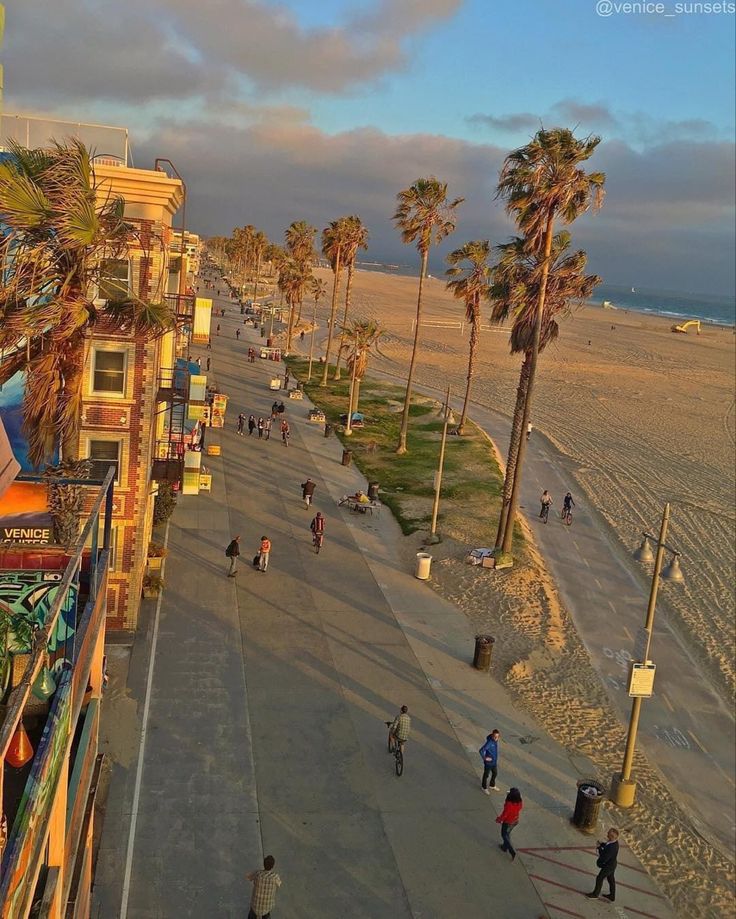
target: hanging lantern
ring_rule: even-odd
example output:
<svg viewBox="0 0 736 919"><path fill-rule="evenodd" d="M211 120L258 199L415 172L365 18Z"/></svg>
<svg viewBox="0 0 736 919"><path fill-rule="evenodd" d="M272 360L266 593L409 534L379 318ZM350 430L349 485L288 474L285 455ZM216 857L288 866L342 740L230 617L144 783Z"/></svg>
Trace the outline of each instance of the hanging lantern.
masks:
<svg viewBox="0 0 736 919"><path fill-rule="evenodd" d="M21 768L33 758L34 751L27 733L21 721L20 722L10 743L5 759L8 764L16 768Z"/></svg>
<svg viewBox="0 0 736 919"><path fill-rule="evenodd" d="M47 700L52 696L56 689L56 683L50 671L47 666L43 666L32 688L32 692L34 696L43 701Z"/></svg>

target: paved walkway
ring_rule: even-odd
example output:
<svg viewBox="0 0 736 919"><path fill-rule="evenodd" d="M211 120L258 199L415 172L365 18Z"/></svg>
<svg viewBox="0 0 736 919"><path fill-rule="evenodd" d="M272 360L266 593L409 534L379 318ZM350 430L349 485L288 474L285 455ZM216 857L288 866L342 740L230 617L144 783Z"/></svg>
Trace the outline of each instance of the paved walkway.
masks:
<svg viewBox="0 0 736 919"><path fill-rule="evenodd" d="M245 917L250 887L243 875L270 851L284 880L274 916L319 919L464 916L469 917L610 916L610 903L587 901L579 892L590 889L595 871L592 844L568 825L576 779L590 771L588 762L571 758L529 718L514 709L499 683L469 667L472 638L466 618L396 564L399 530L388 513L368 519L338 510L334 500L363 483L356 470L339 465L340 446L306 421L307 403L287 402L292 432L291 447L234 434L236 412L265 414L274 398L266 383L275 365L244 362L252 330L236 342L233 332L240 319L232 309L213 341L213 376L230 398L227 428L208 434L223 447L222 457L206 459L213 473L213 494L182 498L169 528L165 594L134 651L128 690L142 722L143 754L115 764L98 866L93 916L150 919ZM501 796L480 794L478 746L496 725L504 736L499 781L521 787L527 803L514 839L521 853L513 865L497 848ZM617 915L672 916L670 910L630 851L623 850ZM397 780L385 750L384 723L405 702L414 717L405 775ZM315 557L298 486L308 474L318 483L315 504L328 518L325 548ZM263 533L274 542L270 570L261 575L248 564ZM238 578L226 579L225 545L239 533L244 552Z"/></svg>

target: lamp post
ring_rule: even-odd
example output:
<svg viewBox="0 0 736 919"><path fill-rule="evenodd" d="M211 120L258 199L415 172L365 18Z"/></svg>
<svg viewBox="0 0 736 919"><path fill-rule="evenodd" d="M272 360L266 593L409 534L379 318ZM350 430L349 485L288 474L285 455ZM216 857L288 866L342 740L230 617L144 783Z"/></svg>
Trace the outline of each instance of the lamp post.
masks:
<svg viewBox="0 0 736 919"><path fill-rule="evenodd" d="M443 471L448 427L451 415L450 402L450 390L448 386L446 395L444 420L437 473L435 473L435 490L432 513L431 529L427 542L432 543L438 542L439 538L436 533Z"/></svg>
<svg viewBox="0 0 736 919"><path fill-rule="evenodd" d="M310 337L310 341L309 360L307 382L311 380L313 360L314 342L316 323L317 300L315 299L313 308L312 325Z"/></svg>
<svg viewBox="0 0 736 919"><path fill-rule="evenodd" d="M617 806L626 808L634 805L636 794L636 781L631 778L642 699L652 695L654 676L654 665L649 659L649 655L653 630L657 597L660 577L680 583L684 580L679 563L680 553L666 544L670 512L670 506L668 502L664 507L659 538L645 532L641 547L634 553L634 557L645 564L654 561L654 566L645 626L642 633L643 647L638 642L635 654L641 660L632 662L629 681L629 693L633 700L621 773L615 773L612 780L611 799ZM671 562L662 570L662 563L665 550L674 553ZM656 541L656 555L652 554L651 541ZM640 676L643 684L637 684Z"/></svg>

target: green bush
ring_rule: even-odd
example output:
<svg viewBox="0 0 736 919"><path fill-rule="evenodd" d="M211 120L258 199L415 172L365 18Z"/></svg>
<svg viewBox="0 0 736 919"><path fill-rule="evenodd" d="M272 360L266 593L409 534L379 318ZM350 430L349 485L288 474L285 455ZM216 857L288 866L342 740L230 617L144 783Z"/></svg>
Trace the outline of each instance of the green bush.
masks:
<svg viewBox="0 0 736 919"><path fill-rule="evenodd" d="M158 492L154 500L153 522L154 526L158 526L166 522L171 516L176 508L177 498L177 494L171 485L165 483L159 485Z"/></svg>

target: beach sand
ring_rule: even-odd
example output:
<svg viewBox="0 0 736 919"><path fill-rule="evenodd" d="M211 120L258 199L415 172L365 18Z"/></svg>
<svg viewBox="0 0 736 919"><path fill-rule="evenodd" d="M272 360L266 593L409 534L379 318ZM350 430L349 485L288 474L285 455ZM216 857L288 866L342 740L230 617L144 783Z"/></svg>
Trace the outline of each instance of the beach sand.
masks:
<svg viewBox="0 0 736 919"><path fill-rule="evenodd" d="M660 600L672 610L671 620L723 696L731 700L734 684L734 613L731 577L734 564L734 329L704 326L701 336L671 333L669 319L586 306L563 321L560 339L542 356L532 422L571 462L576 471L570 489L601 510L628 551L637 546L643 529L657 530L664 502L673 503L668 543L682 551L687 583L675 592L664 586ZM464 611L476 629L495 634L494 669L518 698L570 751L585 750L607 777L619 768L624 732L529 533L529 563L514 569L502 580L480 578L461 559L474 537L460 517L443 522L444 542L434 548L433 586ZM626 837L682 916L723 916L732 909L734 862L703 838L676 802L657 769L638 753L635 768L641 784L636 807L625 827ZM417 279L370 272L357 272L354 281L353 314L375 317L387 331L371 367L405 376L410 354ZM511 414L521 359L509 355L507 332L482 330L473 400ZM431 386L446 380L458 395L464 392L468 339L457 330L424 327L416 380ZM462 320L464 308L445 293L443 281L432 279L425 284L424 318ZM407 567L420 545L420 533L406 540Z"/></svg>

